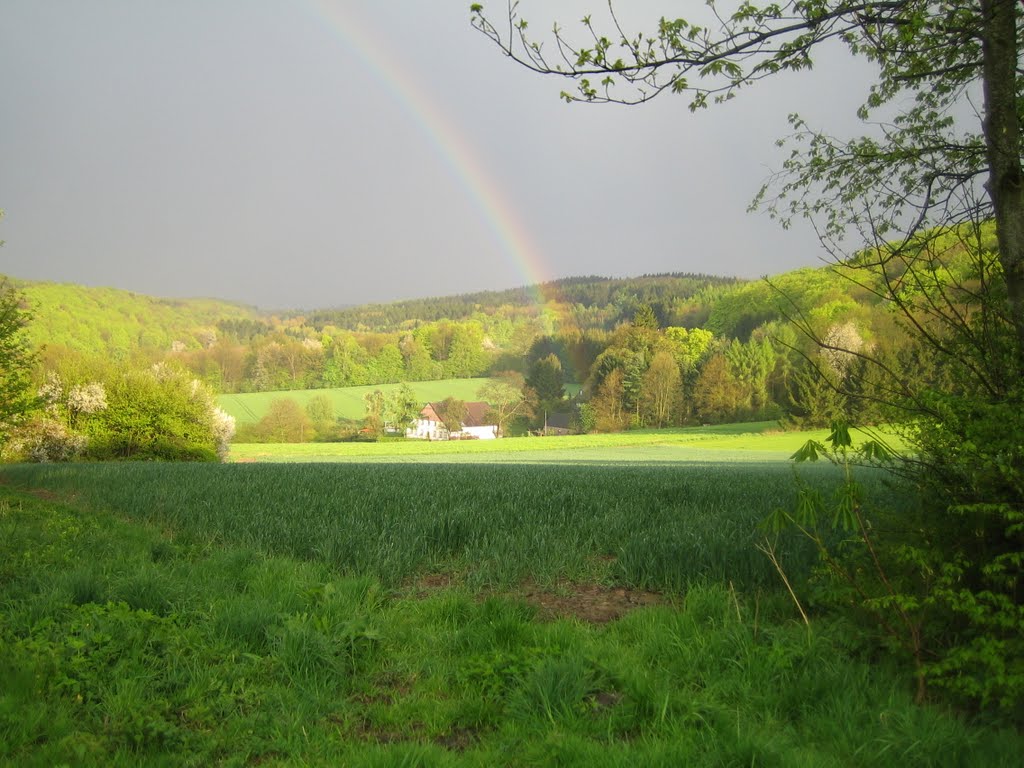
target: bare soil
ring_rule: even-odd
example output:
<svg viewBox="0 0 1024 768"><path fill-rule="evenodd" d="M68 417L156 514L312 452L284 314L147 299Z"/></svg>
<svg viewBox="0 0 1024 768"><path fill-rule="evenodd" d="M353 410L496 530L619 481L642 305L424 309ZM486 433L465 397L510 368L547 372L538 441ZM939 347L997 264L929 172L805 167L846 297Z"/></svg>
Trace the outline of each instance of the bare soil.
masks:
<svg viewBox="0 0 1024 768"><path fill-rule="evenodd" d="M537 608L537 618L540 622L569 618L592 624L602 624L617 620L633 610L646 606L664 604L664 598L658 593L593 583L562 582L552 588L529 583L502 594L519 599ZM416 597L425 598L438 591L459 584L458 577L444 573L426 574L411 585L410 593ZM491 593L483 593L479 598L484 599Z"/></svg>

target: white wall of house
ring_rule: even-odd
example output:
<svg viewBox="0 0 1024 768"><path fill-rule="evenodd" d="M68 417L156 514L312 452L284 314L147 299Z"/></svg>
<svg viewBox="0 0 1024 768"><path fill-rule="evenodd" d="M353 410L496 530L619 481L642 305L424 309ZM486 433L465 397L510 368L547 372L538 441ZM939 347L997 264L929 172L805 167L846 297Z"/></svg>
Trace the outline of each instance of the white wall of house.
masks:
<svg viewBox="0 0 1024 768"><path fill-rule="evenodd" d="M449 435L443 424L427 419L416 419L406 431L406 438L437 440L446 440L450 437L456 438L496 439L497 426L489 425L474 427L463 427L460 432Z"/></svg>
<svg viewBox="0 0 1024 768"><path fill-rule="evenodd" d="M448 439L448 432L442 423L434 421L430 419L416 419L406 431L406 436L409 438L436 440Z"/></svg>
<svg viewBox="0 0 1024 768"><path fill-rule="evenodd" d="M438 420L432 406L428 404L421 412L420 418L415 419L406 431L406 437L411 438L433 440L462 439L495 439L498 435L498 429L496 425L462 426L461 430L450 434L443 422Z"/></svg>
<svg viewBox="0 0 1024 768"><path fill-rule="evenodd" d="M464 436L469 435L479 439L496 439L497 426L491 425L486 425L475 427L463 427L460 434Z"/></svg>

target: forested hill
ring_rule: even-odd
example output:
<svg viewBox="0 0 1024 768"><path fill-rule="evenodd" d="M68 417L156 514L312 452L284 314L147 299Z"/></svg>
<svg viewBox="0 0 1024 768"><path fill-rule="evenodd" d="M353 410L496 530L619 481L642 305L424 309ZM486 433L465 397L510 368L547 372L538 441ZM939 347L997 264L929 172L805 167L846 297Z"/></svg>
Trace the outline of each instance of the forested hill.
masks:
<svg viewBox="0 0 1024 768"><path fill-rule="evenodd" d="M576 311L587 310L588 326L613 327L617 322L631 318L637 307L642 304L651 305L662 324L680 324L687 313L692 312L695 298L703 305L722 290L746 282L737 278L685 273L667 273L628 278L611 278L596 276L571 277L539 284L498 291L489 291L314 311L305 314L306 323L320 330L328 326L346 330L393 332L421 322L468 319L480 313L515 315L535 311L539 303L552 303L572 306Z"/></svg>
<svg viewBox="0 0 1024 768"><path fill-rule="evenodd" d="M636 398L658 348L670 351L685 382L687 403L700 391L730 394L718 406L707 405L698 417L706 420L769 415L788 402L792 373L816 353L787 321L796 315L820 334L846 332L865 345L894 344L898 335L891 312L881 303L868 273L851 280L832 268L804 268L763 280L751 281L691 274L650 275L631 278L578 277L522 288L311 312L268 314L251 307L212 300L164 300L123 291L46 283L18 283L32 308L31 340L44 348L41 368L61 370L87 367L90 358L147 364L165 360L182 365L220 392L277 391L470 378L515 371L528 376L537 363L554 355L558 360L559 378L597 392L610 372L621 371L625 414L644 421L642 402ZM960 265L951 246L941 272L960 285L970 284L969 262ZM697 413L680 410L672 420L698 419ZM760 379L747 381L756 369Z"/></svg>
<svg viewBox="0 0 1024 768"><path fill-rule="evenodd" d="M537 316L540 305L571 307L575 322L584 328L609 330L630 319L641 304L651 305L662 325L701 325L707 318L712 304L745 281L739 279L698 274L673 273L627 278L583 276L509 289L341 308L270 314L250 306L214 299L162 299L123 290L8 278L26 297L34 315L28 334L34 346L46 346L54 356L64 351L119 357L137 352L152 353L209 347L216 338L226 336L244 341L289 329L320 332L341 330L391 334L431 322L468 320L485 316L514 324Z"/></svg>
<svg viewBox="0 0 1024 768"><path fill-rule="evenodd" d="M118 357L138 351L167 351L175 347L206 346L221 322L256 322L261 315L255 308L216 299L161 299L117 289L9 279L27 298L33 317L28 329L30 341L38 347L46 346L53 354L65 350Z"/></svg>

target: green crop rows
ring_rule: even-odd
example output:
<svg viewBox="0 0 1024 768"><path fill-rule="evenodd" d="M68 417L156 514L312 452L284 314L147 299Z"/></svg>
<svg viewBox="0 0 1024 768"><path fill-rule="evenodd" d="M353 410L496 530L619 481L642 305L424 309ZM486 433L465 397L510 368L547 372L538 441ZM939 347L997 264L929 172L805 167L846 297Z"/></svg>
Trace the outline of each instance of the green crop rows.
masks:
<svg viewBox="0 0 1024 768"><path fill-rule="evenodd" d="M391 585L418 573L440 570L464 573L470 584L511 584L528 577L550 582L562 578L605 578L625 585L675 591L696 578L732 582L738 586L775 585L777 577L768 561L752 546L760 538L756 525L775 506L792 504L794 489L790 466L751 463L631 466L463 464L150 465L34 466L9 470L8 475L20 484L74 494L78 501L172 529L183 535L211 539L293 557L323 561L342 573L372 575ZM804 573L814 553L794 541L788 543L790 567ZM826 479L829 467L813 467L810 476Z"/></svg>

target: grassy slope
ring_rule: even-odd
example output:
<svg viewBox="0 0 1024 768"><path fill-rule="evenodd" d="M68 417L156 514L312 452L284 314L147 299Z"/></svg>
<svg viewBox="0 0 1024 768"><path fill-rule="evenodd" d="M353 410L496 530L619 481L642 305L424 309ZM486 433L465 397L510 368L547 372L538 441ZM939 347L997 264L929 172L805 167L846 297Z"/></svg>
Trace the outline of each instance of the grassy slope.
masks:
<svg viewBox="0 0 1024 768"><path fill-rule="evenodd" d="M460 587L435 590L415 584L388 589L373 577L340 571L322 558L271 555L259 544L242 545L244 526L226 538L187 526L210 512L198 494L178 522L126 520L153 509L150 485L132 491L130 482L165 477L163 490L172 497L193 468L91 466L33 469L36 485L83 493L67 505L0 488L0 680L0 762L16 765L126 765L293 764L449 766L589 765L966 766L1017 766L1024 741L1017 731L965 723L935 708L912 705L908 683L891 670L852 659L843 632L819 620L808 634L776 593L737 591L721 580L695 584L663 606L644 608L606 626L543 620L516 594L479 594ZM281 514L302 527L305 502L300 495ZM223 478L269 468L212 467ZM102 493L112 494L117 515L99 511Z"/></svg>
<svg viewBox="0 0 1024 768"><path fill-rule="evenodd" d="M326 396L332 401L336 417L355 420L362 419L366 413L363 398L366 393L378 390L387 393L398 388L400 384L381 384L375 385L330 389L283 391L221 395L218 399L219 405L237 420L239 424L257 422L266 414L272 400L280 398L291 398L304 407L313 397ZM449 397L470 401L478 400L477 391L489 380L485 378L415 382L410 384L418 397L425 402L442 400Z"/></svg>

